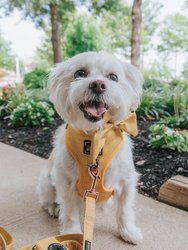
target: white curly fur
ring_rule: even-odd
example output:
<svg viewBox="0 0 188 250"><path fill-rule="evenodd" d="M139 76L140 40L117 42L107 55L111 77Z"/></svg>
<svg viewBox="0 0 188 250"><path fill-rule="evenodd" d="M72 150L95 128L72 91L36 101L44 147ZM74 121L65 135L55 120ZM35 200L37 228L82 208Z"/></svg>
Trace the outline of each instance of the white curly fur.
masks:
<svg viewBox="0 0 188 250"><path fill-rule="evenodd" d="M124 119L130 110L135 110L139 104L142 91L142 84L143 80L141 75L135 67L120 61L114 56L105 52L86 52L78 55L56 66L50 75L48 85L50 93L50 97L55 106L56 110L65 122L88 133L100 130L103 126L103 119L96 122L92 122L86 119L79 107L81 102L87 102L96 98L96 96L89 87L90 83L101 80L105 85L107 89L98 98L109 106L108 111L115 121L120 121ZM69 153L64 143L64 124L58 130L55 137L53 151L49 159L47 167L42 170L39 181L38 190L41 205L52 215L57 216L59 211L60 229L60 233L80 233L81 229L80 216L83 209L82 199L77 192L75 185L78 178L78 169L75 162ZM136 244L142 240L142 235L139 228L135 224L134 202L138 175L135 170L132 156L131 143L128 135L124 133L124 143L121 149L111 162L105 176L105 183L106 187L115 189L114 195L112 199L116 209L116 216L119 233L124 240L131 243ZM87 77L75 79L74 74L78 69L85 69L88 73ZM118 76L118 82L113 81L108 77L111 72Z"/></svg>

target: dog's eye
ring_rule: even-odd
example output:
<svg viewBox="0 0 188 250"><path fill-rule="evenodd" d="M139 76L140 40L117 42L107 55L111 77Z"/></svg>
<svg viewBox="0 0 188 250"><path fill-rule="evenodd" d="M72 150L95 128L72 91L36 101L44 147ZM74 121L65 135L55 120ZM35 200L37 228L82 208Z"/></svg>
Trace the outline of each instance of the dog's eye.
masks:
<svg viewBox="0 0 188 250"><path fill-rule="evenodd" d="M117 82L118 80L118 76L115 74L114 73L110 73L107 77L112 80Z"/></svg>
<svg viewBox="0 0 188 250"><path fill-rule="evenodd" d="M74 75L75 78L83 78L87 77L87 72L85 70L81 69L77 71L76 71Z"/></svg>

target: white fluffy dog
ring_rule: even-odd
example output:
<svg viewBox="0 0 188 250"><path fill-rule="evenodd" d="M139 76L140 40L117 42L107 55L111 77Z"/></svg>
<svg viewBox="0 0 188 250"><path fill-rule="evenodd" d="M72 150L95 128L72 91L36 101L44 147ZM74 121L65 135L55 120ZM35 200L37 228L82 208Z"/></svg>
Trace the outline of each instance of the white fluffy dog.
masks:
<svg viewBox="0 0 188 250"><path fill-rule="evenodd" d="M105 52L89 52L79 54L68 60L57 65L50 75L48 85L51 100L54 104L57 111L66 123L89 134L101 130L104 122L103 115L107 110L115 122L121 121L126 118L129 112L136 109L139 104L142 91L142 76L134 66L122 62L114 56ZM54 142L54 148L48 162L48 166L43 169L41 173L38 188L41 205L53 216L59 215L61 233L81 233L81 222L80 218L83 208L83 199L78 193L75 186L79 176L79 172L76 163L68 151L64 141L65 126L63 124L57 131ZM105 186L114 190L114 194L112 199L116 209L116 217L119 233L124 240L136 244L142 240L142 235L139 228L135 224L134 202L135 198L138 175L135 170L132 156L131 143L128 133L124 133L123 145L110 163L105 175Z"/></svg>

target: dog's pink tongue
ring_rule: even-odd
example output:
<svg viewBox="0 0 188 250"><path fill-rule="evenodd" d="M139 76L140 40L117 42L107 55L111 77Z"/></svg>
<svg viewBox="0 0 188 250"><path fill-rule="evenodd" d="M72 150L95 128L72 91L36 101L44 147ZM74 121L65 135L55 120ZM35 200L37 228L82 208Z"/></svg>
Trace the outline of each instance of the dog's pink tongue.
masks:
<svg viewBox="0 0 188 250"><path fill-rule="evenodd" d="M88 114L89 112L92 116L97 117L103 116L101 115L107 111L105 107L103 106L96 107L94 106L88 106L84 108L86 109L85 110Z"/></svg>

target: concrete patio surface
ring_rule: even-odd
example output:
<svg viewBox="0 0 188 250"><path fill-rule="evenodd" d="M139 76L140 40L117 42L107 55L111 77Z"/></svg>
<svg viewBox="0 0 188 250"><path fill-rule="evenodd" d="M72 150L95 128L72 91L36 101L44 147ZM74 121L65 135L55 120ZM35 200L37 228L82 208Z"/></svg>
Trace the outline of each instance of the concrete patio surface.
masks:
<svg viewBox="0 0 188 250"><path fill-rule="evenodd" d="M35 189L39 173L42 167L46 164L46 160L21 150L0 143L0 174L1 178L0 183L0 226L2 226L12 234L15 240L14 249L18 249L26 244L31 243L43 238L58 234L58 221L49 217L47 213L42 210L38 201ZM188 250L188 213L184 211L153 200L137 194L137 221L143 232L144 238L143 242L139 246L134 246L123 242L118 236L114 216L114 212L104 213L98 210L96 212L96 220L94 240L94 250L118 250L122 249L133 250Z"/></svg>

